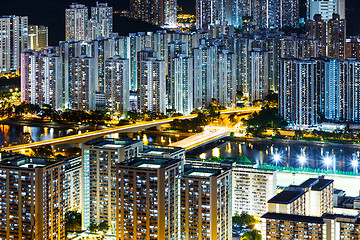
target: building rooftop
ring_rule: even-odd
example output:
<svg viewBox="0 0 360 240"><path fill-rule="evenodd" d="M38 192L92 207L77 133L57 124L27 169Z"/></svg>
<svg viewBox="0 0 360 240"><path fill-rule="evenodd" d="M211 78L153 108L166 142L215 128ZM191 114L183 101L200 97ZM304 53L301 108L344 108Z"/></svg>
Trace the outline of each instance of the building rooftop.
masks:
<svg viewBox="0 0 360 240"><path fill-rule="evenodd" d="M140 168L156 169L161 168L165 168L181 161L179 159L167 158L147 157L136 157L131 159L124 162L119 163L120 167L121 166L127 167L125 166Z"/></svg>
<svg viewBox="0 0 360 240"><path fill-rule="evenodd" d="M141 153L145 154L158 155L169 154L176 153L180 151L185 151L184 148L178 147L167 146L151 145L147 145L149 146L144 146L143 152Z"/></svg>
<svg viewBox="0 0 360 240"><path fill-rule="evenodd" d="M320 191L327 187L329 185L335 181L330 179L325 179L321 177L317 178L310 178L298 186L301 188L311 188L311 190L316 191Z"/></svg>
<svg viewBox="0 0 360 240"><path fill-rule="evenodd" d="M109 148L111 149L116 148L120 148L124 147L137 143L142 142L142 140L123 139L105 138L100 138L96 139L85 142L85 145L87 145L105 148Z"/></svg>
<svg viewBox="0 0 360 240"><path fill-rule="evenodd" d="M269 200L268 203L286 204L287 204L291 203L297 199L306 192L302 191L294 191L284 190Z"/></svg>
<svg viewBox="0 0 360 240"><path fill-rule="evenodd" d="M323 224L324 222L322 217L314 217L299 215L288 214L280 213L265 213L261 218L269 219L284 220L290 221L301 222L314 223Z"/></svg>
<svg viewBox="0 0 360 240"><path fill-rule="evenodd" d="M221 170L219 169L200 168L192 168L187 170L186 170L183 175L184 176L191 176L196 177L207 178L213 176L219 175L221 172Z"/></svg>
<svg viewBox="0 0 360 240"><path fill-rule="evenodd" d="M0 167L10 167L29 168L33 168L47 166L54 164L57 161L49 161L49 159L45 158L35 157L31 157L23 155L17 154L15 154L1 153Z"/></svg>
<svg viewBox="0 0 360 240"><path fill-rule="evenodd" d="M330 219L335 220L335 219L340 222L355 223L360 223L360 215L354 216L339 214L332 214L326 213L321 217L324 219Z"/></svg>

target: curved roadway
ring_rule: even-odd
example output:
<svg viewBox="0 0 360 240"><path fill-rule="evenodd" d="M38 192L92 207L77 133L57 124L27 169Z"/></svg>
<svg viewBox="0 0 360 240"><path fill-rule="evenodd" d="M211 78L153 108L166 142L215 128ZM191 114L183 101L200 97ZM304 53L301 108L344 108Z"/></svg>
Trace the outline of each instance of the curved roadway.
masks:
<svg viewBox="0 0 360 240"><path fill-rule="evenodd" d="M148 122L142 122L131 125L129 125L100 130L74 135L67 136L50 140L42 141L26 144L16 145L2 148L1 151L16 151L29 148L38 147L49 145L57 145L69 143L78 141L83 139L83 140L96 138L115 133L130 132L139 129L144 129L149 128L160 125L167 124L176 119L189 119L197 117L196 113L191 115L183 116ZM241 112L252 112L261 110L261 108L243 108L241 109L234 109L221 111L221 114L225 114Z"/></svg>

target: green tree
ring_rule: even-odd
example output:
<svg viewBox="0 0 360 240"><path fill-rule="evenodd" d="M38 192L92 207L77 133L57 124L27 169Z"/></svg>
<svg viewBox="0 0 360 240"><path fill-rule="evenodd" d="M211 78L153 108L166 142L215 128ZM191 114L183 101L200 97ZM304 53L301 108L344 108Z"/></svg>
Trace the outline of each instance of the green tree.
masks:
<svg viewBox="0 0 360 240"><path fill-rule="evenodd" d="M241 240L261 240L262 238L261 234L259 230L254 229L251 231L249 231L244 234L241 238Z"/></svg>
<svg viewBox="0 0 360 240"><path fill-rule="evenodd" d="M107 222L101 222L100 224L99 222L98 229L98 230L103 232L105 234L109 229L109 224L108 226Z"/></svg>
<svg viewBox="0 0 360 240"><path fill-rule="evenodd" d="M45 145L47 146L41 147L31 148L33 152L35 157L52 157L53 155L53 151L50 145Z"/></svg>
<svg viewBox="0 0 360 240"><path fill-rule="evenodd" d="M81 153L81 149L77 147L73 147L71 148L67 148L65 151L65 155L67 156L80 155Z"/></svg>
<svg viewBox="0 0 360 240"><path fill-rule="evenodd" d="M94 233L98 231L98 226L95 222L91 222L88 227L88 230L91 232L89 233Z"/></svg>
<svg viewBox="0 0 360 240"><path fill-rule="evenodd" d="M237 114L233 113L229 115L229 120L233 125L236 121L236 117L235 119L236 115Z"/></svg>
<svg viewBox="0 0 360 240"><path fill-rule="evenodd" d="M233 223L235 223L240 226L248 226L253 227L256 223L257 225L258 220L253 216L248 214L249 213L243 212L240 215L236 213L235 214L232 218Z"/></svg>
<svg viewBox="0 0 360 240"><path fill-rule="evenodd" d="M65 230L67 234L67 232L80 231L81 229L81 213L79 213L76 211L69 211L65 213Z"/></svg>
<svg viewBox="0 0 360 240"><path fill-rule="evenodd" d="M295 130L295 139L298 140L302 139L304 135L304 133L300 130Z"/></svg>

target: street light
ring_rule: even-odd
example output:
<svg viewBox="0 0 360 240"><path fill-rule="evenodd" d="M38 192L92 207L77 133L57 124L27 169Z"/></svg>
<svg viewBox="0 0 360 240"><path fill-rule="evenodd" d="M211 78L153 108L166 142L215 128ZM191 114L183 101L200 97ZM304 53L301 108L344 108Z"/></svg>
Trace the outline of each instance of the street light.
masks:
<svg viewBox="0 0 360 240"><path fill-rule="evenodd" d="M359 163L357 158L355 155L352 160L351 164L353 168L356 173L358 172Z"/></svg>
<svg viewBox="0 0 360 240"><path fill-rule="evenodd" d="M302 154L303 155L299 155L298 158L298 160L302 168L303 166L304 168L305 163L306 165L307 160L306 156Z"/></svg>
<svg viewBox="0 0 360 240"><path fill-rule="evenodd" d="M274 153L272 157L273 159L273 163L274 161L276 166L277 166L279 162L280 162L282 157L281 156L279 153Z"/></svg>
<svg viewBox="0 0 360 240"><path fill-rule="evenodd" d="M333 160L332 159L331 157L327 155L327 156L324 157L323 161L327 168L327 171L330 165L331 165Z"/></svg>

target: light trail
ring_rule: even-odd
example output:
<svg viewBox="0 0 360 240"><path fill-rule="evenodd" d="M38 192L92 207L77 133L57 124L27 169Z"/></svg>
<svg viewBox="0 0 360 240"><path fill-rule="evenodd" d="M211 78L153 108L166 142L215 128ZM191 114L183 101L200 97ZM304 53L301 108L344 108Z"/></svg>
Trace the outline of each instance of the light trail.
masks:
<svg viewBox="0 0 360 240"><path fill-rule="evenodd" d="M48 145L57 145L74 142L81 140L88 140L100 137L111 134L125 132L130 132L139 129L144 129L149 128L160 125L167 124L171 122L176 119L191 119L197 117L197 114L193 114L191 115L183 116L154 121L148 122L142 122L130 125L116 127L89 132L76 135L73 135L57 138L50 140L42 141L26 144L16 145L2 148L1 151L16 151L36 147L40 147ZM240 109L236 109L226 110L220 111L221 114L238 113L243 112L253 112L261 110L261 108L244 108Z"/></svg>

